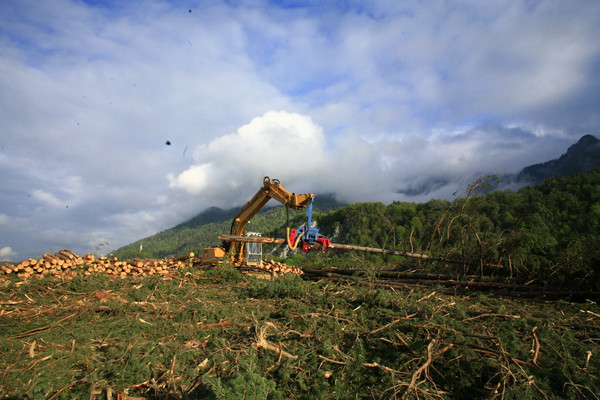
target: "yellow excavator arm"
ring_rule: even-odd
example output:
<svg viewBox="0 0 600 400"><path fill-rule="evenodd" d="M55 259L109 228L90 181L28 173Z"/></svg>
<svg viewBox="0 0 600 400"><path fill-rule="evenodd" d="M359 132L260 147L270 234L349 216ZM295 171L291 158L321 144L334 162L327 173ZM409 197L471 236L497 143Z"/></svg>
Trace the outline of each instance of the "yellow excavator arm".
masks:
<svg viewBox="0 0 600 400"><path fill-rule="evenodd" d="M263 180L263 185L254 196L251 200L247 202L241 210L235 217L232 222L230 234L236 236L243 236L247 224L266 204L269 200L274 199L287 206L297 210L302 209L308 206L314 197L313 193L299 194L291 193L281 186L279 180L266 177ZM233 256L232 263L237 266L243 264L245 253L244 243L240 242L229 242L225 249L217 248L204 249L203 256L205 260L222 256L229 251Z"/></svg>

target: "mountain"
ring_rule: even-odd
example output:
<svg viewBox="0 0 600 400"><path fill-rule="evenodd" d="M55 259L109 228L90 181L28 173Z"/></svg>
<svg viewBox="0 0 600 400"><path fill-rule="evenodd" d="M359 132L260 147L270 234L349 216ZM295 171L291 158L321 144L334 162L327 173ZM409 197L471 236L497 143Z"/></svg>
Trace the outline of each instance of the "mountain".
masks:
<svg viewBox="0 0 600 400"><path fill-rule="evenodd" d="M227 210L222 209L217 207L210 207L204 211L189 220L182 223L174 227L173 229L178 228L192 228L201 226L207 224L221 222L224 220L230 220L239 212L239 208L235 208Z"/></svg>
<svg viewBox="0 0 600 400"><path fill-rule="evenodd" d="M557 159L526 167L516 176L515 181L519 183L525 183L535 185L540 183L547 179L557 177L562 177L580 173L586 173L596 169L600 169L600 141L595 136L589 135L585 135L576 143L568 148L567 152Z"/></svg>
<svg viewBox="0 0 600 400"><path fill-rule="evenodd" d="M476 193L485 194L492 190L507 188L517 189L524 186L535 186L550 178L569 176L575 174L581 174L600 169L600 140L592 135L584 135L579 141L568 148L565 154L557 159L525 167L518 174L502 174L497 176L499 186L493 185L489 187L479 189ZM433 176L421 181L414 182L402 189L396 190L396 192L410 197L421 195L426 195L452 182L449 178ZM476 179L485 174L478 176L473 176L472 179Z"/></svg>

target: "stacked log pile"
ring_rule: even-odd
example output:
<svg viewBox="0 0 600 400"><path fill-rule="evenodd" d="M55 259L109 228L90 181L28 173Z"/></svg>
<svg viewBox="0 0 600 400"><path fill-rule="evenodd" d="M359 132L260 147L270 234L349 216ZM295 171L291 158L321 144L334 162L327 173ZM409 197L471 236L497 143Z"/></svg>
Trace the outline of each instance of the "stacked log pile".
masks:
<svg viewBox="0 0 600 400"><path fill-rule="evenodd" d="M177 269L189 266L194 254L190 252L190 256L168 259L136 259L124 261L120 261L115 257L102 257L95 259L93 255L86 255L84 258L88 267L83 274L87 275L98 274L118 275L123 278L128 276L162 274L167 274Z"/></svg>
<svg viewBox="0 0 600 400"><path fill-rule="evenodd" d="M47 253L38 259L32 258L16 263L0 263L0 274L14 274L23 279L27 279L35 275L50 275L69 279L78 275L86 275L105 274L117 276L124 278L128 276L161 274L165 275L183 267L203 265L200 259L194 258L194 253L189 253L188 255L176 258L160 259L134 259L121 261L112 256L106 256L96 257L91 254L87 254L82 257L69 250L65 249L53 254ZM273 276L288 274L294 274L299 275L303 273L301 269L271 260L264 260L259 269L269 272Z"/></svg>
<svg viewBox="0 0 600 400"><path fill-rule="evenodd" d="M268 271L275 276L287 274L301 275L303 273L302 269L297 267L291 266L286 264L271 260L263 260L261 268Z"/></svg>
<svg viewBox="0 0 600 400"><path fill-rule="evenodd" d="M114 257L101 256L97 258L91 254L87 254L82 257L69 250L65 249L53 254L47 253L38 259L32 258L16 263L3 263L0 267L0 273L7 274L15 274L22 279L26 279L34 275L41 275L48 274L59 277L70 278L79 274L87 275L98 274L108 274L122 277L138 275L166 274L182 267L190 266L193 262L194 252L182 257L167 259L137 259L121 261Z"/></svg>

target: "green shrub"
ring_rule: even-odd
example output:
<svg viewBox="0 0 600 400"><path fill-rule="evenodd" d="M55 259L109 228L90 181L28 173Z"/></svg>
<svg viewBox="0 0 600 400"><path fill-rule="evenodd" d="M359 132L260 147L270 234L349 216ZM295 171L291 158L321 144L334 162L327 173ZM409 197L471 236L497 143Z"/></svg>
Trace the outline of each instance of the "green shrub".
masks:
<svg viewBox="0 0 600 400"><path fill-rule="evenodd" d="M68 290L75 292L82 293L91 292L104 289L107 289L112 279L109 275L94 275L86 276L78 275L71 279L68 284Z"/></svg>
<svg viewBox="0 0 600 400"><path fill-rule="evenodd" d="M245 281L243 274L232 265L227 263L216 265L216 266L204 272L202 276L204 278L208 278L213 280L213 283L237 283Z"/></svg>
<svg viewBox="0 0 600 400"><path fill-rule="evenodd" d="M232 399L261 400L278 400L283 399L282 395L277 390L275 382L263 376L263 372L257 367L257 362L255 353L251 352L250 356L239 361L237 374L228 378L214 377L207 375L203 378L204 383L212 390L217 399L227 400Z"/></svg>

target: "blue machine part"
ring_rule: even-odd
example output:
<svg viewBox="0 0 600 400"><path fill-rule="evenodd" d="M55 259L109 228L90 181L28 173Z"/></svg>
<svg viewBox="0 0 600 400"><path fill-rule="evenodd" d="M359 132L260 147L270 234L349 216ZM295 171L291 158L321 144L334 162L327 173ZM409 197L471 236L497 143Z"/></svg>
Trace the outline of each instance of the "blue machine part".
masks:
<svg viewBox="0 0 600 400"><path fill-rule="evenodd" d="M312 198L306 211L307 220L306 224L295 230L294 238L292 242L295 238L302 237L301 241L304 252L308 250L308 246L313 245L317 243L325 249L330 242L325 236L320 233L318 228L312 226Z"/></svg>

